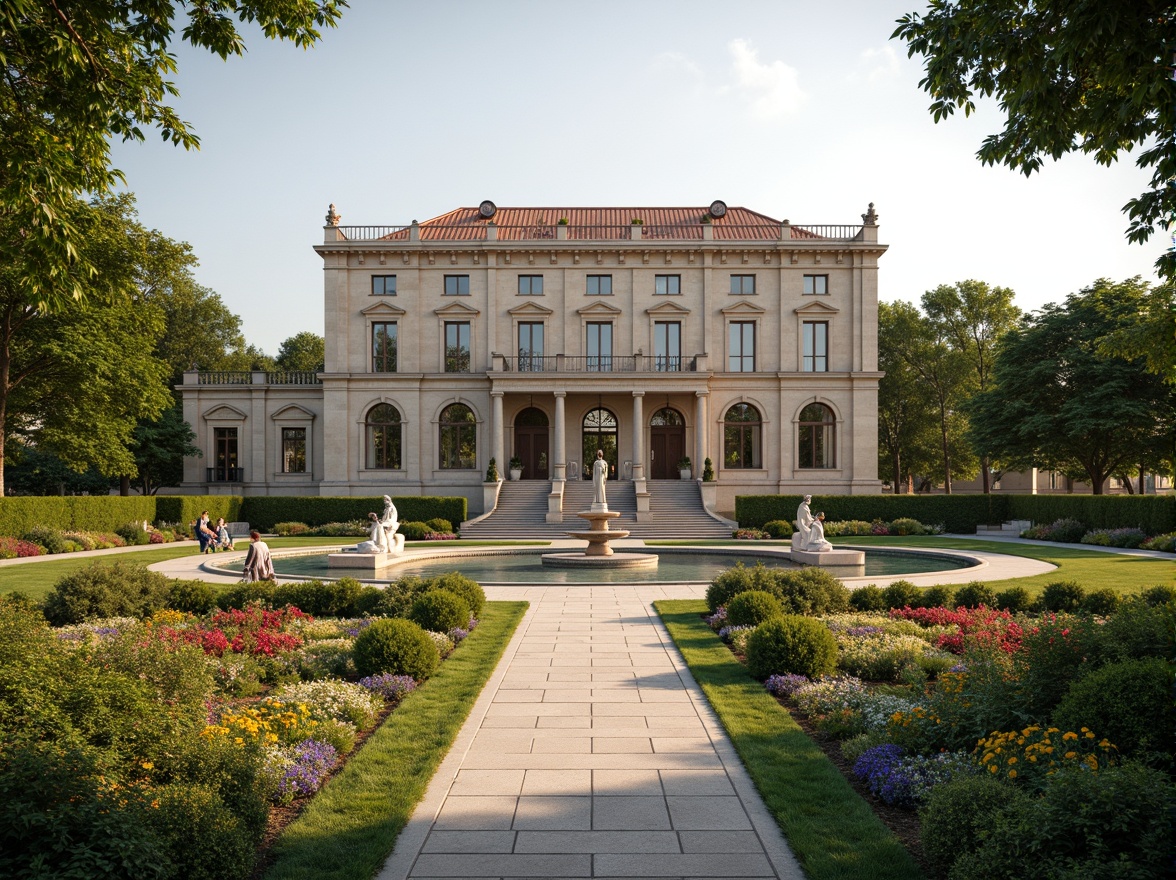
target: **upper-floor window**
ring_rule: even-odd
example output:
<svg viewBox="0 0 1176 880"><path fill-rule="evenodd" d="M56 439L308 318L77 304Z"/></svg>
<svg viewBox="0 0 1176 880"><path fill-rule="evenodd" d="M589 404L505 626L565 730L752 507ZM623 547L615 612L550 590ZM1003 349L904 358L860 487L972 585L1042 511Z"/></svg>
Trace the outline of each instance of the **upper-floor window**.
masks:
<svg viewBox="0 0 1176 880"><path fill-rule="evenodd" d="M755 295L756 291L756 276L749 274L732 274L730 277L730 294L735 295Z"/></svg>
<svg viewBox="0 0 1176 880"><path fill-rule="evenodd" d="M307 441L305 428L294 428L282 427L282 473L306 473L307 469L306 456Z"/></svg>
<svg viewBox="0 0 1176 880"><path fill-rule="evenodd" d="M612 295L612 275L588 275L586 279L586 294L605 296Z"/></svg>
<svg viewBox="0 0 1176 880"><path fill-rule="evenodd" d="M655 295L680 295L681 291L680 286L680 275L655 275Z"/></svg>
<svg viewBox="0 0 1176 880"><path fill-rule="evenodd" d="M729 325L728 371L737 372L755 372L755 321L741 322L732 321Z"/></svg>
<svg viewBox="0 0 1176 880"><path fill-rule="evenodd" d="M654 322L654 367L656 371L678 371L682 369L681 346L681 322Z"/></svg>
<svg viewBox="0 0 1176 880"><path fill-rule="evenodd" d="M397 276L393 275L373 275L371 278L371 295L381 295L394 296L397 292L396 286Z"/></svg>
<svg viewBox="0 0 1176 880"><path fill-rule="evenodd" d="M804 321L803 326L803 353L802 371L807 372L828 372L828 323Z"/></svg>
<svg viewBox="0 0 1176 880"><path fill-rule="evenodd" d="M803 280L803 293L806 295L828 295L828 275L804 275Z"/></svg>
<svg viewBox="0 0 1176 880"><path fill-rule="evenodd" d="M543 295L543 275L520 275L518 278L518 295Z"/></svg>
<svg viewBox="0 0 1176 880"><path fill-rule="evenodd" d="M449 296L468 296L470 293L470 275L446 275L444 278L444 295Z"/></svg>
<svg viewBox="0 0 1176 880"><path fill-rule="evenodd" d="M589 322L586 326L586 352L587 356L586 369L590 371L611 371L613 364L613 324L609 322Z"/></svg>
<svg viewBox="0 0 1176 880"><path fill-rule="evenodd" d="M471 368L470 351L470 322L446 322L444 326L445 332L445 372L470 372Z"/></svg>
<svg viewBox="0 0 1176 880"><path fill-rule="evenodd" d="M524 322L518 324L518 370L523 371L541 371L544 366L544 324L540 322Z"/></svg>
<svg viewBox="0 0 1176 880"><path fill-rule="evenodd" d="M397 371L397 356L398 326L396 322L378 322L372 324L372 372L381 373L391 373Z"/></svg>

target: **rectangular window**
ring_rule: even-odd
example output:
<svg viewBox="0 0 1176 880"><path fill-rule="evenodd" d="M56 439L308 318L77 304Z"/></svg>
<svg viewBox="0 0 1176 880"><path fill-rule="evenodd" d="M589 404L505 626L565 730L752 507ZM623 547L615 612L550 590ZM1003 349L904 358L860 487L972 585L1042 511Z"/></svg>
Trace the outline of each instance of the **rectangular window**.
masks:
<svg viewBox="0 0 1176 880"><path fill-rule="evenodd" d="M446 275L444 278L444 295L449 296L470 296L469 275Z"/></svg>
<svg viewBox="0 0 1176 880"><path fill-rule="evenodd" d="M306 473L306 428L282 428L282 473Z"/></svg>
<svg viewBox="0 0 1176 880"><path fill-rule="evenodd" d="M681 322L654 322L654 370L659 371L678 371L682 370L681 351Z"/></svg>
<svg viewBox="0 0 1176 880"><path fill-rule="evenodd" d="M393 275L375 275L371 277L371 294L378 296L395 296L397 292L396 287L397 276Z"/></svg>
<svg viewBox="0 0 1176 880"><path fill-rule="evenodd" d="M586 366L587 371L612 371L613 341L613 326L611 322L589 322L586 327L586 351L587 355Z"/></svg>
<svg viewBox="0 0 1176 880"><path fill-rule="evenodd" d="M806 295L827 295L828 291L827 283L828 279L828 275L804 275L803 279L804 283L803 293Z"/></svg>
<svg viewBox="0 0 1176 880"><path fill-rule="evenodd" d="M755 281L756 275L740 275L732 274L730 277L730 294L735 295L755 295L756 291Z"/></svg>
<svg viewBox="0 0 1176 880"><path fill-rule="evenodd" d="M543 294L543 275L520 275L518 278L518 295L527 295L538 296Z"/></svg>
<svg viewBox="0 0 1176 880"><path fill-rule="evenodd" d="M588 275L586 281L586 295L610 296L613 292L612 287L612 275Z"/></svg>
<svg viewBox="0 0 1176 880"><path fill-rule="evenodd" d="M811 322L805 321L803 325L803 360L802 371L807 372L828 372L828 322Z"/></svg>
<svg viewBox="0 0 1176 880"><path fill-rule="evenodd" d="M238 429L234 427L219 427L214 429L214 444L215 450L214 467L208 469L210 480L221 482L236 482L242 479L241 473L238 464Z"/></svg>
<svg viewBox="0 0 1176 880"><path fill-rule="evenodd" d="M396 322L381 322L372 324L372 372L379 373L392 373L397 371L397 356L398 326Z"/></svg>
<svg viewBox="0 0 1176 880"><path fill-rule="evenodd" d="M465 373L470 372L471 367L470 356L470 322L445 322L445 372Z"/></svg>
<svg viewBox="0 0 1176 880"><path fill-rule="evenodd" d="M518 324L518 370L523 371L542 371L544 367L544 324L540 322L527 322Z"/></svg>
<svg viewBox="0 0 1176 880"><path fill-rule="evenodd" d="M680 275L655 275L655 295L680 295Z"/></svg>
<svg viewBox="0 0 1176 880"><path fill-rule="evenodd" d="M729 327L729 342L728 371L735 372L755 372L755 322L730 322Z"/></svg>

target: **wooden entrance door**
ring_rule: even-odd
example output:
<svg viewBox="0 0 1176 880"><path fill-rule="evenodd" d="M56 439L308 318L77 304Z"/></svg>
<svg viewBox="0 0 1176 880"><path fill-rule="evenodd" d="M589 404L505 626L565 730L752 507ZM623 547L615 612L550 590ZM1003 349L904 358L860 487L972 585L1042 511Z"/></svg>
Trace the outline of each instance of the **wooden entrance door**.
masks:
<svg viewBox="0 0 1176 880"><path fill-rule="evenodd" d="M522 480L549 480L549 456L548 420L546 415L539 409L532 407L521 411L515 419L515 431L514 444L515 454L521 459L523 466Z"/></svg>
<svg viewBox="0 0 1176 880"><path fill-rule="evenodd" d="M685 455L686 443L684 418L675 410L668 407L656 411L651 419L650 460L650 479L679 479L677 464Z"/></svg>

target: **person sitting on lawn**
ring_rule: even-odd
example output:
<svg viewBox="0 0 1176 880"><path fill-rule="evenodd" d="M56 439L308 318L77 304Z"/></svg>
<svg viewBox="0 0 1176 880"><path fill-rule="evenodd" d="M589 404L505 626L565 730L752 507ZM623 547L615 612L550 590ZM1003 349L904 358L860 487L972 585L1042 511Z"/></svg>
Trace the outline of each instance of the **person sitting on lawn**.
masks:
<svg viewBox="0 0 1176 880"><path fill-rule="evenodd" d="M215 550L233 550L234 546L232 538L228 531L224 518L218 518L216 529L217 536L215 544Z"/></svg>

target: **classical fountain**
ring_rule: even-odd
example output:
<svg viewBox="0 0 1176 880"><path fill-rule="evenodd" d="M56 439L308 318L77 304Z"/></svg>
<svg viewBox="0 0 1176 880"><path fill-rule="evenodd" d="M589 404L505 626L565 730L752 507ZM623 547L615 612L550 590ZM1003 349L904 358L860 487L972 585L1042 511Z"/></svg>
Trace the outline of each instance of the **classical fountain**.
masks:
<svg viewBox="0 0 1176 880"><path fill-rule="evenodd" d="M589 510L577 512L577 516L588 521L590 528L586 531L571 531L567 533L570 537L588 541L588 547L582 552L542 554L542 564L559 567L642 568L656 568L659 556L652 554L623 552L618 554L608 545L611 540L626 538L630 533L626 530L610 530L609 521L620 516L620 512L608 510L605 488L608 466L599 450L593 466L594 497Z"/></svg>

